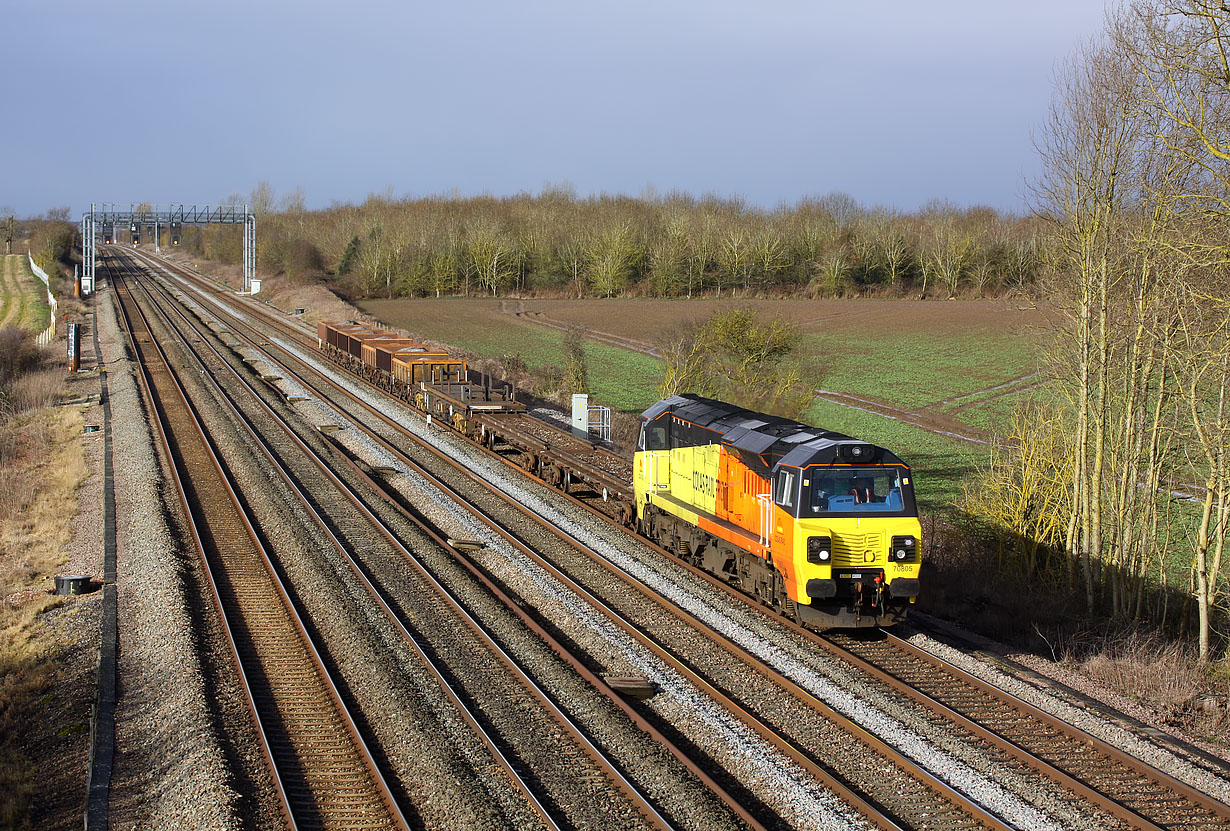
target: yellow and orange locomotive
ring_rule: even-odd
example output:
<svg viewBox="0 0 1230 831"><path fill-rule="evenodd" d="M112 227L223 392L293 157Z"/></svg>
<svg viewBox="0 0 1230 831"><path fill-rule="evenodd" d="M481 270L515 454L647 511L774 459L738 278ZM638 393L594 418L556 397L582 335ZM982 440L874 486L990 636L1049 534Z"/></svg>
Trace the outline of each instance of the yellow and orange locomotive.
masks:
<svg viewBox="0 0 1230 831"><path fill-rule="evenodd" d="M644 412L634 462L636 513L640 531L694 563L815 628L881 625L899 621L919 594L920 528L909 466L884 448L791 420L761 414L689 393L661 400Z"/></svg>

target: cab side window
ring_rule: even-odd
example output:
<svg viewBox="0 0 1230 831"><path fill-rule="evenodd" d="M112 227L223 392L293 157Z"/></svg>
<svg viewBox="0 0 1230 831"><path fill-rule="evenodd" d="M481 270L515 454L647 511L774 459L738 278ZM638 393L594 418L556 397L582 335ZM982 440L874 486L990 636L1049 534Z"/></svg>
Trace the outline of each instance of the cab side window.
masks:
<svg viewBox="0 0 1230 831"><path fill-rule="evenodd" d="M668 435L667 422L664 420L659 420L648 424L645 429L646 450L664 450L668 448Z"/></svg>
<svg viewBox="0 0 1230 831"><path fill-rule="evenodd" d="M774 488L774 498L777 504L788 509L793 509L795 503L796 485L796 476L794 471L786 470L780 470L776 478Z"/></svg>

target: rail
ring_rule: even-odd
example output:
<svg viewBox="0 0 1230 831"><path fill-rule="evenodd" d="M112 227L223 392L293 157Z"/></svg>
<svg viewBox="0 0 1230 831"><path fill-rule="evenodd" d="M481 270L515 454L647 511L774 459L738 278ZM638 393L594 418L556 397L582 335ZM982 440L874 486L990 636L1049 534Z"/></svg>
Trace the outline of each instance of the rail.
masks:
<svg viewBox="0 0 1230 831"><path fill-rule="evenodd" d="M960 726L1062 785L1079 793L1086 799L1135 827L1150 828L1168 824L1163 817L1149 818L1147 809L1126 806L1123 798L1116 798L1084 783L1077 777L1014 746L1015 742L996 736L972 720L958 715L956 721ZM1171 789L1198 812L1204 812L1211 827L1220 827L1220 823L1230 822L1230 809L1187 786L1137 761L1138 781L1150 782ZM685 568L749 607L776 618L771 612L759 608L755 600L739 593L710 575L685 563L681 563ZM1064 724L1062 729L1078 741L1112 755L1125 755L1099 742L1077 728ZM833 647L828 641L788 621L782 620L785 625L831 651ZM936 702L924 704L942 714L951 709ZM657 485L652 469L650 475L651 489ZM873 673L883 680L888 673ZM594 509L577 499L577 504ZM850 661L859 666L859 661Z"/></svg>
<svg viewBox="0 0 1230 831"><path fill-rule="evenodd" d="M520 541L497 520L484 517L494 530L513 546L580 595L628 635L693 682L732 715L856 809L881 829L897 829L901 826L857 792L829 773L818 758L796 746L775 728L742 707L731 696L707 680L617 612L576 583ZM780 674L759 666L755 669L798 700L812 708L881 757L890 759L923 787L983 828L1008 829L1001 819L984 810L945 783L829 707ZM758 661L687 613L673 607L625 573L619 573L631 586L688 624L702 629L707 637L716 637L741 660L756 665ZM368 436L409 468L435 484L472 512L485 516L469 498L411 460L399 448L373 433ZM741 805L681 751L673 751L713 792L723 795L724 801L750 824L757 824ZM583 550L603 567L615 570L609 562L570 535L538 519L571 546ZM285 377L290 377L307 386L307 381L295 371L262 351ZM503 591L488 579L474 563L465 566L488 585L493 594L503 597ZM400 430L400 425L361 399L355 401L381 420ZM509 598L509 607L522 616L527 626L539 631L542 627ZM611 695L612 700L640 724L640 716L626 709L621 696ZM244 337L252 348L259 349L264 339L254 330L252 338ZM446 459L480 486L485 484L479 476ZM356 467L355 471L380 491L384 486ZM232 334L245 325L234 319L228 327ZM351 394L326 378L324 383L347 395ZM590 682L601 689L607 685L595 676ZM563 656L564 648L552 640L552 647ZM439 534L427 527L425 531L439 540ZM420 518L408 513L406 517L421 524ZM400 509L396 500L389 498L393 508ZM653 729L655 740L666 741ZM412 434L406 434L410 440L417 441Z"/></svg>
<svg viewBox="0 0 1230 831"><path fill-rule="evenodd" d="M887 684L903 690L907 696L950 719L1135 828L1156 831L1163 828L1230 828L1230 807L1218 801L1133 756L888 631L880 630L883 639L867 640L834 634L825 638L845 657Z"/></svg>

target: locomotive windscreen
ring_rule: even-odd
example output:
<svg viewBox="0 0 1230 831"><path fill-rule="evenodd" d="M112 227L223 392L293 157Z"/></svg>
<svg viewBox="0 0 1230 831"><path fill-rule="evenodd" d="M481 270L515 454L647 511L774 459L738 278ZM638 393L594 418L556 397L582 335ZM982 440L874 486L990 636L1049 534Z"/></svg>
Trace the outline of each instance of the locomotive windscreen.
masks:
<svg viewBox="0 0 1230 831"><path fill-rule="evenodd" d="M803 497L799 517L820 517L862 515L866 514L894 516L914 515L915 503L910 474L907 469L894 467L858 468L813 467L804 470Z"/></svg>

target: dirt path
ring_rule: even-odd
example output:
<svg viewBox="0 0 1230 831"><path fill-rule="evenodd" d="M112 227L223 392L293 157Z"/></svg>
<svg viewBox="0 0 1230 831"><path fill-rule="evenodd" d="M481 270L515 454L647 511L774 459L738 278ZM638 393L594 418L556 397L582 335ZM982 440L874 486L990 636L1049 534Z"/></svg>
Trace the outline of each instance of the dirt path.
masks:
<svg viewBox="0 0 1230 831"><path fill-rule="evenodd" d="M815 391L819 398L831 403L898 421L924 430L931 433L945 436L974 444L985 445L989 444L990 438L985 432L957 421L946 415L925 409L917 410L907 410L895 407L885 402L833 391L819 389Z"/></svg>
<svg viewBox="0 0 1230 831"><path fill-rule="evenodd" d="M662 358L657 348L648 342L598 330L584 328L583 333L586 338L621 348L645 354L657 358ZM549 317L543 312L526 310L524 301L501 301L500 311L527 322L562 331L569 331L573 326L565 322Z"/></svg>
<svg viewBox="0 0 1230 831"><path fill-rule="evenodd" d="M947 410L950 415L1004 396L1026 391L1041 386L1044 381L1040 380L1030 383L1025 383L1032 379L1039 378L1043 375L1043 370L1038 370L991 387L939 402L933 407L940 408L958 402L963 402Z"/></svg>
<svg viewBox="0 0 1230 831"><path fill-rule="evenodd" d="M7 327L10 323L15 305L11 259L12 255L5 255L3 262L3 269L0 275L0 320L0 328Z"/></svg>

